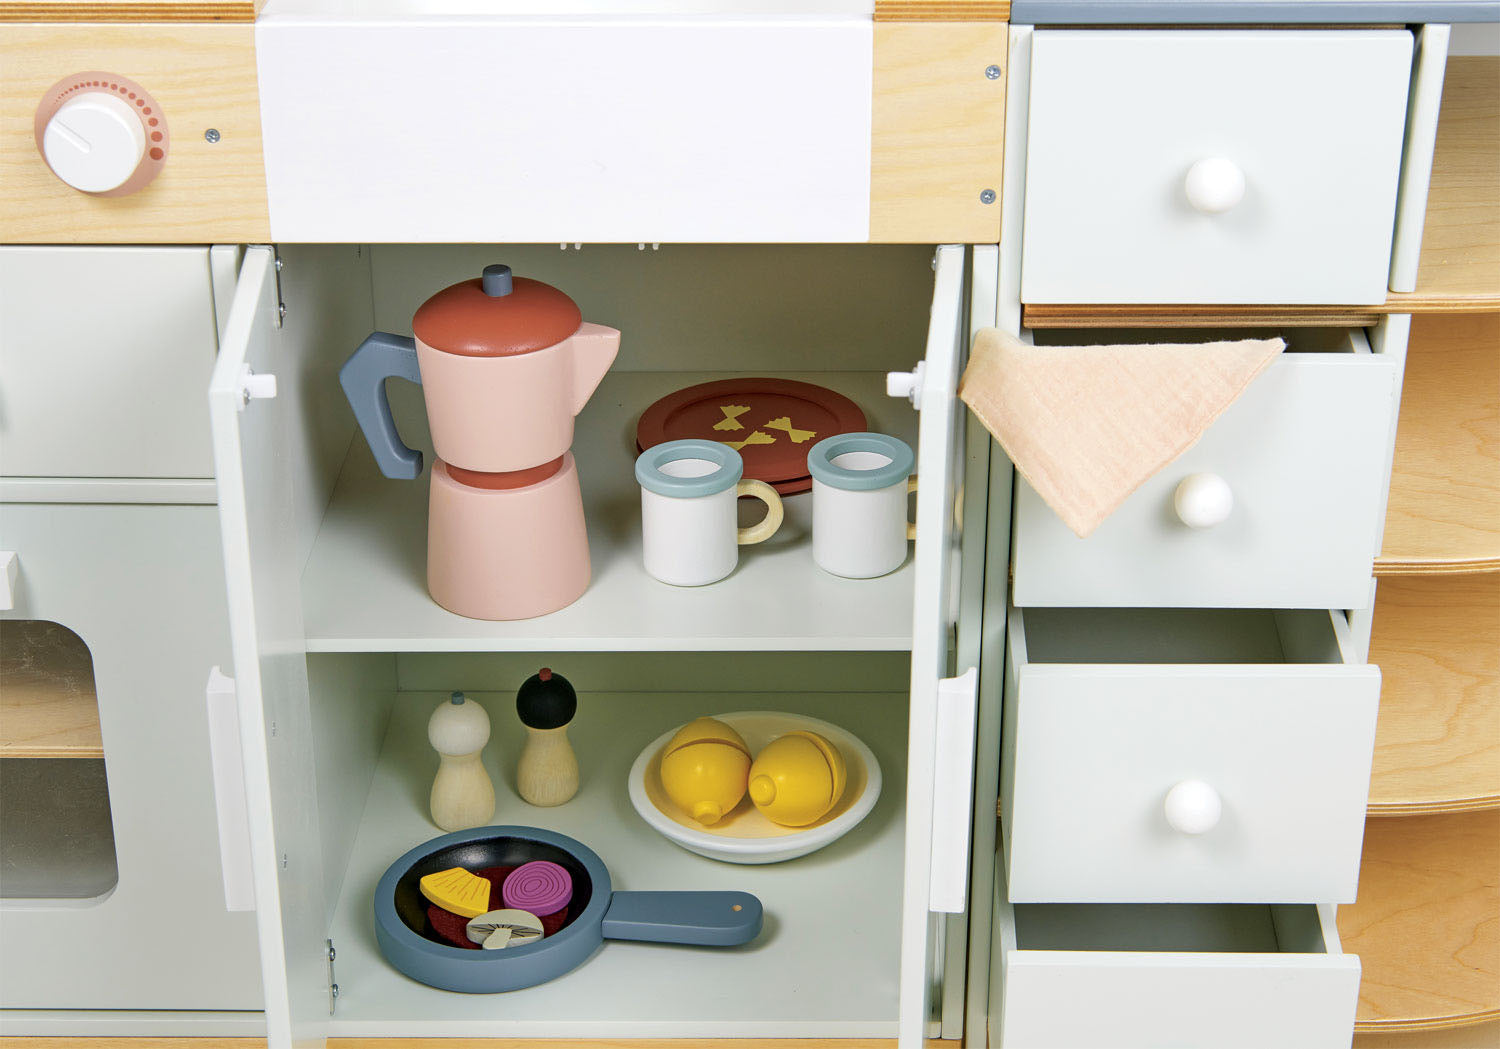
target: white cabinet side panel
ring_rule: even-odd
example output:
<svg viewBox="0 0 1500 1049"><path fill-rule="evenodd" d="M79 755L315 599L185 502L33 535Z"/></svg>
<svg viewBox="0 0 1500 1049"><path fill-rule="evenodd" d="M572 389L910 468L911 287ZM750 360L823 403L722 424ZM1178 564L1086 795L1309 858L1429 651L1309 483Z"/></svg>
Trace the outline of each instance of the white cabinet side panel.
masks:
<svg viewBox="0 0 1500 1049"><path fill-rule="evenodd" d="M256 28L271 229L277 241L440 242L865 241L868 237L873 32L868 18L547 21L503 18L332 22L267 15Z"/></svg>

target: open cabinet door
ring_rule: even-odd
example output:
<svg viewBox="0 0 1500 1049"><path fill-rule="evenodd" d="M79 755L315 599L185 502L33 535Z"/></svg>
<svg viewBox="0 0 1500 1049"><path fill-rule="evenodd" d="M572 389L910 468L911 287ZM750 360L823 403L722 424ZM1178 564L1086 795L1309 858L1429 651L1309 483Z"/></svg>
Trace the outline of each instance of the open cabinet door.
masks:
<svg viewBox="0 0 1500 1049"><path fill-rule="evenodd" d="M966 273L964 246L943 246L936 251L934 296L925 359L914 396L920 412L914 602L899 1009L899 1042L902 1049L918 1049L929 1035L930 1001L935 980L938 916L966 910L973 773L977 672L973 667L953 667L953 639L958 607L958 564L965 430L956 391L968 341L968 315L964 308Z"/></svg>
<svg viewBox="0 0 1500 1049"><path fill-rule="evenodd" d="M210 385L209 397L234 666L233 672L244 768L269 1046L322 1045L331 1001L308 689L285 401L274 396L278 317L274 254L269 247L251 247L244 256Z"/></svg>

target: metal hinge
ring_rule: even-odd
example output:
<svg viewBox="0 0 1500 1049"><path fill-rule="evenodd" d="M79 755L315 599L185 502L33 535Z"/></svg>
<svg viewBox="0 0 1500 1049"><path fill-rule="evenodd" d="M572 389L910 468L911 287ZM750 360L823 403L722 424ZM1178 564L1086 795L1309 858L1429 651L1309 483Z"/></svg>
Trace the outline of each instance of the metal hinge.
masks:
<svg viewBox="0 0 1500 1049"><path fill-rule="evenodd" d="M329 1008L330 1016L334 1013L335 1007L340 991L335 975L335 966L336 952L332 939L327 939L327 946Z"/></svg>
<svg viewBox="0 0 1500 1049"><path fill-rule="evenodd" d="M273 245L273 268L275 276L276 286L277 312L276 326L279 330L283 325L286 312L286 307L283 296L281 275L284 264L277 247Z"/></svg>

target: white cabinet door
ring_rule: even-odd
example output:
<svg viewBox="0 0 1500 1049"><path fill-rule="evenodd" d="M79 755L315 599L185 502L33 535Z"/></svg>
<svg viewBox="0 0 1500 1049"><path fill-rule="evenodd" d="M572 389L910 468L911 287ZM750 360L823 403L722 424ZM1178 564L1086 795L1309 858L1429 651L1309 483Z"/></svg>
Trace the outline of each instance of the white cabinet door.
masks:
<svg viewBox="0 0 1500 1049"><path fill-rule="evenodd" d="M330 1007L325 916L304 639L284 400L274 398L264 377L274 374L277 303L273 253L267 247L254 247L246 251L209 393L236 684L253 856L268 1038L271 1046L322 1044Z"/></svg>
<svg viewBox="0 0 1500 1049"><path fill-rule="evenodd" d="M955 393L970 336L965 301L965 248L945 245L937 250L935 290L926 351L915 402L919 410L917 524L906 813L906 840L900 975L899 1032L901 1047L919 1047L928 1034L937 914L964 911L967 891L969 804L972 797L975 674L950 666L953 628L957 620L959 551L965 428Z"/></svg>
<svg viewBox="0 0 1500 1049"><path fill-rule="evenodd" d="M0 633L10 650L24 634L14 621L46 621L68 627L87 648L88 665L53 663L58 645L9 653L0 681L6 702L0 716L6 740L56 741L55 735L27 736L28 723L52 731L68 722L49 718L45 707L92 678L114 842L114 884L94 898L0 900L0 1007L24 1009L252 1010L261 1007L252 916L225 910L202 684L212 664L225 662L227 643L217 521L209 506L0 504L0 547L16 554L12 607L0 614ZM3 798L6 864L0 875L9 897L17 887L79 880L91 864L69 833L68 818L44 815L50 796L67 815L91 808L81 797L75 765L93 763L86 757L14 756L26 746L0 748L10 772L31 765L21 788L7 775ZM37 667L47 667L46 691L27 687ZM98 835L97 824L81 822L71 833Z"/></svg>

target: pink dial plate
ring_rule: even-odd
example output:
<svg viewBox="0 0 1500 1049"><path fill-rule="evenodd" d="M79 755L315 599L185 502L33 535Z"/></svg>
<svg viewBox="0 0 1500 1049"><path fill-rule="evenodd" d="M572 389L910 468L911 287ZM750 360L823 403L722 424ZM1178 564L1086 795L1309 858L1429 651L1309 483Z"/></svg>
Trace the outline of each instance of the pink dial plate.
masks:
<svg viewBox="0 0 1500 1049"><path fill-rule="evenodd" d="M58 81L47 90L37 108L34 124L34 133L38 151L44 155L43 140L50 120L67 101L80 93L94 91L114 95L135 106L145 132L146 148L135 171L121 186L91 195L108 197L129 195L145 187L162 171L169 148L170 138L166 117L159 103L138 83L117 74L94 70L73 74Z"/></svg>

